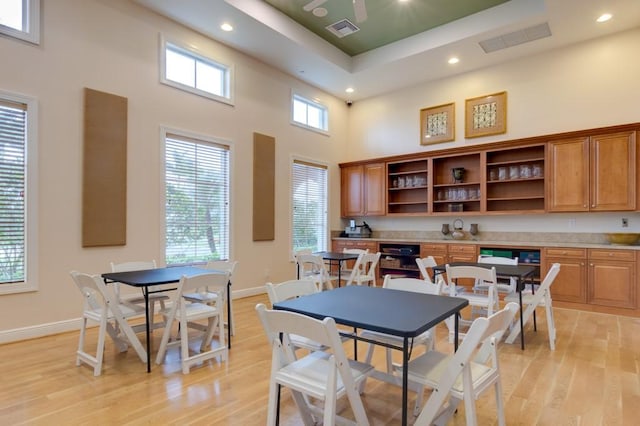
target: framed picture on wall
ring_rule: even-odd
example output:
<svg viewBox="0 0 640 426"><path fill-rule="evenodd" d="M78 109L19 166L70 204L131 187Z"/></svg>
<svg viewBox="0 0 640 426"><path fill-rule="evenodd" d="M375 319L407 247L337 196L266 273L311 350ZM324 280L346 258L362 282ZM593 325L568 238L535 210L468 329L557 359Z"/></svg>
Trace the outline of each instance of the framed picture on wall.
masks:
<svg viewBox="0 0 640 426"><path fill-rule="evenodd" d="M426 108L420 110L420 141L421 145L427 145L455 140L455 112L454 103L447 104Z"/></svg>
<svg viewBox="0 0 640 426"><path fill-rule="evenodd" d="M507 91L496 93L466 100L465 111L465 138L471 138L505 133L507 128L506 123L507 97Z"/></svg>

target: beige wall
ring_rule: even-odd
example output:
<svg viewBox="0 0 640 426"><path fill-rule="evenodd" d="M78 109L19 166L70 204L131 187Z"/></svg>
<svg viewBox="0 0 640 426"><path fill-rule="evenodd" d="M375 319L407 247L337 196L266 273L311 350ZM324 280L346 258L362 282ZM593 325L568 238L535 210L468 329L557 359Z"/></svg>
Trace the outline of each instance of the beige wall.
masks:
<svg viewBox="0 0 640 426"><path fill-rule="evenodd" d="M640 122L640 54L640 28L608 37L594 40L551 52L472 72L354 103L350 110L347 161L476 144L627 123ZM485 231L596 232L622 231L640 232L640 215L636 213L560 214L517 216L464 216L465 230L471 222L480 223L480 229ZM464 139L464 111L465 99L493 93L507 90L508 96L507 134L471 139ZM419 143L419 109L455 101L456 125L456 141L423 147ZM442 223L451 223L455 217L438 216L415 218L366 218L374 230L415 230L438 231ZM629 218L630 228L621 228L621 217Z"/></svg>
<svg viewBox="0 0 640 426"><path fill-rule="evenodd" d="M289 181L291 156L296 155L330 164L332 228L339 227L339 171L336 165L343 156L347 125L347 109L343 102L304 84L257 61L145 10L126 0L59 0L43 2L42 45L36 46L0 36L0 90L37 97L39 108L39 218L38 251L39 291L31 293L0 295L0 342L5 331L46 324L54 331L69 325L67 321L79 317L81 299L68 274L73 269L93 273L107 272L110 261L154 258L162 262L163 253L160 182L162 174L159 127L166 126L224 139L232 144L232 257L240 261L233 289L238 293L264 285L266 269L274 282L292 278L294 269L289 260ZM126 97L129 103L127 245L123 247L82 249L81 244L81 223L82 95L84 86ZM235 108L159 84L158 49L160 31L166 36L194 45L223 62L235 65ZM276 137L276 237L274 242L252 242L252 132L259 132ZM330 108L330 138L289 124L290 96L292 88L322 99Z"/></svg>

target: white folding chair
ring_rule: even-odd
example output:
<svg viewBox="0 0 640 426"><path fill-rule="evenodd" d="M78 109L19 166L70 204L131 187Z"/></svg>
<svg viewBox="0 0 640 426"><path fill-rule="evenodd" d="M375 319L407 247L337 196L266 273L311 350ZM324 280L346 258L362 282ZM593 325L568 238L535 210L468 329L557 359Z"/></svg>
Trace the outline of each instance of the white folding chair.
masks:
<svg viewBox="0 0 640 426"><path fill-rule="evenodd" d="M474 321L457 351L451 355L435 351L430 351L410 361L408 368L408 376L410 381L433 390L427 402L420 411L423 391L418 392L414 413L419 415L414 425L419 426L429 426L433 424L445 424L455 412L460 402L464 401L466 425L477 425L475 402L481 393L493 385L495 392L498 422L500 426L505 425L499 362L497 348L499 341L513 319L518 309L518 304L509 302L504 309L486 318L480 317Z"/></svg>
<svg viewBox="0 0 640 426"><path fill-rule="evenodd" d="M354 264L350 266L348 265L350 262L343 261L345 262L341 262L341 271L340 276L343 277L350 275L353 269ZM365 254L369 253L369 249L352 249L344 248L342 253L351 254ZM331 277L337 280L339 277L331 275L333 276ZM360 265L360 272L362 272L362 265Z"/></svg>
<svg viewBox="0 0 640 426"><path fill-rule="evenodd" d="M276 284L266 282L265 287L271 304L311 294L317 293L319 290L315 282L310 278L298 280L291 280ZM291 344L296 348L302 348L311 351L323 351L327 349L326 346L302 336L291 334L290 337Z"/></svg>
<svg viewBox="0 0 640 426"><path fill-rule="evenodd" d="M359 384L373 369L371 365L347 359L334 319L329 317L321 321L313 318L292 312L266 309L265 305L257 304L256 309L272 349L272 364L269 388L269 397L267 425L272 426L276 424L280 386L289 388L305 425L309 426L319 424L321 418L324 425L347 424L363 426L369 424L363 404L357 389ZM291 334L305 337L318 342L328 348L326 352L312 352L306 356L296 359L290 339ZM355 418L355 422L337 415L336 410L337 399L346 394ZM308 403L305 396L313 397L324 402L323 410Z"/></svg>
<svg viewBox="0 0 640 426"><path fill-rule="evenodd" d="M376 253L368 253L360 254L358 260L355 261L357 265L359 261L359 269L356 270L355 265L354 266L355 273L352 273L347 282L346 285L358 284L357 285L367 284L376 287L376 267L382 253L378 252Z"/></svg>
<svg viewBox="0 0 640 426"><path fill-rule="evenodd" d="M296 254L295 258L298 270L298 279L311 278L315 281L319 289L319 290L326 289L333 289L332 278L327 271L323 260L321 256L303 253L301 254Z"/></svg>
<svg viewBox="0 0 640 426"><path fill-rule="evenodd" d="M511 258L495 256L479 255L478 258L478 263L488 264L511 265L518 265L518 258ZM503 293L508 294L516 290L517 280L514 276L509 278L509 283L503 283L499 281L496 286L498 293ZM479 291L487 291L487 286L483 282L479 281L474 284L474 290Z"/></svg>
<svg viewBox="0 0 640 426"><path fill-rule="evenodd" d="M198 289L195 293L184 294L184 296L188 301L203 303L211 305L215 305L218 301L217 292L210 292L207 287ZM222 260L208 261L205 267L207 269L229 273L229 284L231 284L233 279L233 275L239 261ZM235 335L235 321L233 317L233 306L230 291L229 292L226 306L220 306L224 311L228 309L229 311L225 316L230 319L231 325L229 325L227 320L224 322L227 327L231 327L230 332L231 335Z"/></svg>
<svg viewBox="0 0 640 426"><path fill-rule="evenodd" d="M147 289L148 292L150 325L149 330L151 331L157 328L162 328L165 324L163 320L159 322L155 322L155 304L159 304L160 310L165 309L165 301L169 300L169 296L164 293L153 293L167 288L160 285L158 286L149 286ZM110 262L111 272L126 272L153 269L157 268L155 260L149 261L135 261L119 263ZM125 303L136 304L144 306L145 302L144 296L129 294L131 295L125 295L120 292L120 283L114 282L113 285L118 299Z"/></svg>
<svg viewBox="0 0 640 426"><path fill-rule="evenodd" d="M441 289L439 284L428 283L423 280L415 278L394 278L390 275L386 275L383 284L383 288L395 290L437 295L440 294ZM400 337L368 330L363 330L359 336L381 343L398 346L402 346L404 340ZM426 351L432 350L434 346L434 336L431 328L413 339L413 347L419 345L423 345ZM390 377L394 372L394 368L392 360L392 349L386 347L386 376L376 371L372 372L372 376L380 380L389 381ZM365 363L371 363L375 347L379 346L374 343L369 343ZM401 384L396 380L390 380L394 383ZM364 380L361 389L363 391L364 384Z"/></svg>
<svg viewBox="0 0 640 426"><path fill-rule="evenodd" d="M188 301L182 295L195 292L200 288L207 287L209 291L217 293L218 302L223 305L225 301L229 277L228 273L210 273L189 277L183 276L179 282L177 291L172 299L172 304L169 309L165 309L161 312L166 318L166 325L156 359L157 364L163 363L169 346L180 345L181 351L181 364L183 373L188 374L191 366L219 356L222 361L227 361L228 353L223 325L223 310L221 306ZM193 355L189 354L189 327L200 329L200 327L194 327L195 322L207 319L207 326L200 347L200 352ZM170 342L173 321L179 322L179 340ZM217 330L219 338L215 348L212 343L214 334Z"/></svg>
<svg viewBox="0 0 640 426"><path fill-rule="evenodd" d="M523 315L522 321L524 325L534 316L534 330L536 327L534 314L537 306L545 307L549 340L551 350L555 350L556 331L550 289L551 285L557 276L560 270L560 263L554 263L549 270L541 284L536 288L535 293L524 291L522 295ZM519 323L515 322L512 326L511 331L506 340L507 343L513 343L520 333ZM505 297L505 301L519 303L519 296L516 291Z"/></svg>
<svg viewBox="0 0 640 426"><path fill-rule="evenodd" d="M481 313L487 316L491 316L498 305L498 296L496 288L497 279L495 267L489 268L474 266L451 266L447 263L445 266L448 280L449 280L448 288L449 296L465 298L469 301L469 305L472 309L472 313ZM480 293L470 292L456 286L456 280L467 278L474 280L474 282L483 281L487 287L486 293ZM445 321L449 331L449 340L452 344L454 337L454 318L452 317ZM472 315L471 319L460 319L460 326L468 327L474 318ZM459 333L460 338L464 336L464 331ZM475 311L474 308L481 308Z"/></svg>
<svg viewBox="0 0 640 426"><path fill-rule="evenodd" d="M80 366L82 361L94 368L94 377L101 374L106 334L108 334L122 353L128 349L127 341L133 346L142 362L146 363L146 352L126 319L144 314L144 308L137 305L122 303L117 300L114 294L109 291L101 277L80 273L73 270L70 275L84 298L84 303L78 348L76 354L76 365ZM98 340L95 357L84 350L87 326L89 320L99 323Z"/></svg>
<svg viewBox="0 0 640 426"><path fill-rule="evenodd" d="M416 263L420 271L422 278L423 279L431 284L434 280L432 278L433 274L429 272L429 268L432 268L438 265L435 260L432 256L428 256L424 258L416 258Z"/></svg>

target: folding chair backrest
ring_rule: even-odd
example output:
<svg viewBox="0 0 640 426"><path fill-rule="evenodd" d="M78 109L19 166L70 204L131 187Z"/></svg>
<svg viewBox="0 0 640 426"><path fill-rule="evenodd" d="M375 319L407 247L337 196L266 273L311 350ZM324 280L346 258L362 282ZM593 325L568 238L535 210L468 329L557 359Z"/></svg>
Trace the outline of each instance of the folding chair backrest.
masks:
<svg viewBox="0 0 640 426"><path fill-rule="evenodd" d="M371 278L375 277L375 269L382 253L378 252L376 253L365 253L362 259L362 266L364 275Z"/></svg>
<svg viewBox="0 0 640 426"><path fill-rule="evenodd" d="M363 261L367 253L359 253L357 258L354 263L346 282L346 285L351 285L359 277L364 275L364 265Z"/></svg>
<svg viewBox="0 0 640 426"><path fill-rule="evenodd" d="M316 274L321 274L326 275L326 269L322 257L316 255L310 254L300 254L296 256L296 261L298 265L299 271L299 276L302 277L307 273Z"/></svg>
<svg viewBox="0 0 640 426"><path fill-rule="evenodd" d="M482 281L487 285L495 285L497 282L495 267L487 268L476 266L451 266L447 263L446 267L446 271L449 282L449 288L452 293L455 292L455 280L460 279L469 278Z"/></svg>
<svg viewBox="0 0 640 426"><path fill-rule="evenodd" d="M196 292L199 288L206 288L211 292L217 292L222 299L218 299L224 301L226 293L226 290L229 279L229 273L225 272L226 273L207 273L189 277L185 276L182 276L178 285L177 291L175 295L176 300L181 299L183 294Z"/></svg>
<svg viewBox="0 0 640 426"><path fill-rule="evenodd" d="M115 305L115 297L107 290L106 286L100 277L86 274L75 271L71 271L71 275L74 282L82 294L84 298L85 309L95 310L104 309L111 305Z"/></svg>
<svg viewBox="0 0 640 426"><path fill-rule="evenodd" d="M309 279L303 279L299 280L291 280L276 284L270 283L266 283L265 285L269 299L272 305L275 303L298 297L315 293L319 291L314 281Z"/></svg>
<svg viewBox="0 0 640 426"><path fill-rule="evenodd" d="M394 278L390 275L386 275L383 284L383 288L398 290L409 291L420 293L431 294L436 295L440 294L441 288L440 284L429 283L424 280L416 278L410 278L404 277Z"/></svg>
<svg viewBox="0 0 640 426"><path fill-rule="evenodd" d="M478 255L478 263L492 264L511 265L518 265L518 258L511 258L498 256Z"/></svg>
<svg viewBox="0 0 640 426"><path fill-rule="evenodd" d="M419 269L424 280L428 282L433 282L427 268L432 268L438 265L433 257L434 256L428 256L424 258L416 258L416 263Z"/></svg>
<svg viewBox="0 0 640 426"><path fill-rule="evenodd" d="M236 267L239 261L221 260L215 260L213 261L209 261L205 266L206 269L228 272L230 277L232 277L234 273Z"/></svg>

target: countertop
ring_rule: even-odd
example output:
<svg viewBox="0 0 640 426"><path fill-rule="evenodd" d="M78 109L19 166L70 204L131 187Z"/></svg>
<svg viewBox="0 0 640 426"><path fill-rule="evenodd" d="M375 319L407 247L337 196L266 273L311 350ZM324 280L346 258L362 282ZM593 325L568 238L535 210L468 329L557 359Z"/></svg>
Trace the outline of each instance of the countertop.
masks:
<svg viewBox="0 0 640 426"><path fill-rule="evenodd" d="M430 235L418 236L417 239L415 234L411 237L407 237L395 235L378 235L374 232L371 238L354 238L333 236L333 240L362 240L379 242L400 243L444 243L467 244L490 247L496 246L511 247L531 247L535 248L552 247L584 248L601 249L628 250L640 251L640 245L623 245L611 244L607 242L600 242L597 240L605 241L603 234L577 234L581 237L576 238L576 234L552 234L547 236L543 234L536 234L538 241L531 239L526 240L521 233L517 233L517 237L506 239L497 239L493 238L487 239L481 238L456 240L450 237L443 239L441 235L437 236Z"/></svg>

